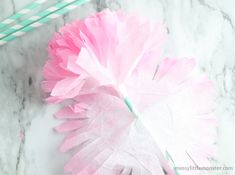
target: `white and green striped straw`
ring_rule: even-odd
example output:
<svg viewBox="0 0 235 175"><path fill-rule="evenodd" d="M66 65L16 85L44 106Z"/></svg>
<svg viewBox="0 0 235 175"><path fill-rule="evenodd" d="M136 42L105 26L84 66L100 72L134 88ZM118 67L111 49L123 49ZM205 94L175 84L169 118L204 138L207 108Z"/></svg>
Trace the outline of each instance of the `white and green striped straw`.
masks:
<svg viewBox="0 0 235 175"><path fill-rule="evenodd" d="M56 13L59 10L67 6L76 1L77 0L62 0L62 1L58 3L51 7L50 7L43 11L33 16L28 19L25 20L20 23L13 26L2 32L0 32L0 40L4 40L4 38L22 29L27 26L32 24L33 23L46 17L49 15Z"/></svg>
<svg viewBox="0 0 235 175"><path fill-rule="evenodd" d="M37 0L28 5L18 12L14 14L6 19L0 22L0 31L1 31L7 28L8 26L9 28L11 24L16 22L17 20L18 19L28 14L37 8L41 6L44 2L49 1L47 0Z"/></svg>
<svg viewBox="0 0 235 175"><path fill-rule="evenodd" d="M67 6L63 8L57 10L45 17L34 21L34 22L29 25L22 27L24 28L19 29L15 32L2 39L0 39L0 46L1 46L12 40L16 39L16 38L25 34L30 31L34 30L34 29L39 27L47 23L51 20L59 17L66 13L67 13L72 10L78 7L86 2L90 1L88 0L77 0L71 3Z"/></svg>

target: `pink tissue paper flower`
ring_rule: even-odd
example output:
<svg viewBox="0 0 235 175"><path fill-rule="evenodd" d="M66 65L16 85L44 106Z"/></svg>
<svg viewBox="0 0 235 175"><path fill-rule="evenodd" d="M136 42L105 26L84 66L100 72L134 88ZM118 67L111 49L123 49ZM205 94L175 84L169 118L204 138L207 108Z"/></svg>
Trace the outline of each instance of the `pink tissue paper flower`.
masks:
<svg viewBox="0 0 235 175"><path fill-rule="evenodd" d="M65 166L65 171L74 175L142 175L205 174L204 171L182 172L175 167L204 166L210 166L210 160L216 155L216 118L213 112L215 106L214 101L215 92L211 81L197 69L194 59L180 58L169 58L161 59L162 49L166 36L164 24L151 22L136 15L124 13L120 11L114 12L105 10L88 17L82 21L79 20L65 26L51 40L48 50L50 58L44 66L44 80L41 87L50 95L46 100L50 103L57 103L66 102L66 105L55 114L56 118L63 120L62 124L54 128L58 132L66 133L66 136L60 148L63 152L71 151L72 157Z"/></svg>

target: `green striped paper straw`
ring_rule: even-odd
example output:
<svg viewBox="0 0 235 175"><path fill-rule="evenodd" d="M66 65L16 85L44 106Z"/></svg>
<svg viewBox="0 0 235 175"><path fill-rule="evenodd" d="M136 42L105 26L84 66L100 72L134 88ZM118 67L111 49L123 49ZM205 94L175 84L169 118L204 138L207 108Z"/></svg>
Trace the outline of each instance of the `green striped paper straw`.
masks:
<svg viewBox="0 0 235 175"><path fill-rule="evenodd" d="M1 31L5 29L11 25L12 23L16 22L16 20L28 14L33 10L34 10L39 7L45 2L49 0L37 0L28 5L18 12L14 14L6 19L0 22L0 31Z"/></svg>
<svg viewBox="0 0 235 175"><path fill-rule="evenodd" d="M46 17L49 15L54 13L60 9L61 9L67 6L76 1L77 0L64 0L60 2L51 7L50 7L43 11L38 13L30 18L25 20L20 23L13 26L2 32L0 32L0 40L4 40L4 38L17 31L22 29L27 26L32 24L33 23Z"/></svg>
<svg viewBox="0 0 235 175"><path fill-rule="evenodd" d="M0 40L0 47L8 42L13 40L20 36L24 35L25 34L30 31L34 30L34 29L39 27L47 23L51 20L59 17L66 13L67 13L72 10L78 7L86 2L90 1L88 0L78 0L65 7L56 11L45 17L40 19L29 25L24 27L23 28L8 36L3 39Z"/></svg>

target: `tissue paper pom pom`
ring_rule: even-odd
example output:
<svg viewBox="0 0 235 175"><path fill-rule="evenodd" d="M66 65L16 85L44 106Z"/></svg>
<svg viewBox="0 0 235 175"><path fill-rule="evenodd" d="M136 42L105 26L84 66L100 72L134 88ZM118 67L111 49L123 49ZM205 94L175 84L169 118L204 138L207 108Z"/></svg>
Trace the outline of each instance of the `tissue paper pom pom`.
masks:
<svg viewBox="0 0 235 175"><path fill-rule="evenodd" d="M49 46L49 53L50 57L44 68L44 74L45 80L42 85L45 91L51 93L48 102L59 102L70 99L71 104L64 107L55 116L66 121L56 128L56 131L69 133L61 147L62 152L77 148L78 152L72 158L64 169L73 174L83 174L114 175L122 173L138 175L142 173L147 174L164 174L163 169L169 174L174 174L163 158L162 152L173 166L208 166L210 160L215 154L215 135L216 119L213 113L214 89L210 80L197 70L194 59L185 59L167 58L160 62L161 47L165 37L165 31L163 25L149 22L134 15L126 14L122 12L111 12L107 10L88 17L83 21L78 21L64 27L52 40ZM146 143L141 143L146 138ZM182 172L186 174L192 172Z"/></svg>
<svg viewBox="0 0 235 175"><path fill-rule="evenodd" d="M50 58L47 62L44 68L44 73L45 81L41 84L44 90L51 93L51 97L47 98L49 102L57 102L77 96L83 89L83 85L86 86L86 92L89 88L93 91L95 86L106 85L112 83L118 83L124 81L136 68L141 68L153 75L157 61L161 52L160 48L165 37L165 32L164 28L161 24L151 23L143 19L138 18L133 15L128 15L122 12L110 12L108 9L87 18L83 21L77 21L62 28L59 34L56 34L49 45L49 54ZM89 77L95 76L98 81L89 79ZM105 72L100 73L99 69L103 69ZM96 67L97 63L101 66Z"/></svg>

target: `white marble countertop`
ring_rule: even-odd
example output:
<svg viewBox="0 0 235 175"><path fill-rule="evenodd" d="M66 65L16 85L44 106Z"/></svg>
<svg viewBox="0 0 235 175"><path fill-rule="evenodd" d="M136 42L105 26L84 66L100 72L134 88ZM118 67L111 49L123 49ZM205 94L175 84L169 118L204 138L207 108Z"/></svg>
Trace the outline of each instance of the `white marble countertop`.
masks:
<svg viewBox="0 0 235 175"><path fill-rule="evenodd" d="M193 57L197 58L199 64L202 70L206 72L215 83L218 93L218 105L217 112L219 119L219 127L218 131L219 135L219 148L218 161L227 166L233 166L234 170L226 173L235 175L235 60L235 0L229 0L132 0L93 0L74 11L58 19L51 22L50 24L40 28L0 48L0 175L63 175L63 164L68 160L66 156L58 152L58 146L63 136L54 133L52 129L58 122L52 116L57 107L56 106L46 105L43 101L43 95L40 89L40 82L42 78L42 68L47 58L47 45L54 32L66 23L78 18L83 18L93 12L102 10L104 8L108 7L112 9L123 9L127 11L135 11L154 20L163 20L168 29L168 41L166 45L165 55L171 54L176 56ZM0 5L0 19L2 20L14 12L20 9L33 0L1 0ZM214 172L215 175L226 174L225 172ZM56 0L49 0L52 3Z"/></svg>

